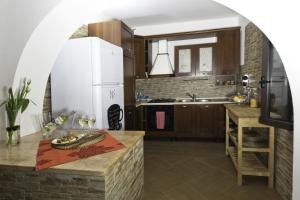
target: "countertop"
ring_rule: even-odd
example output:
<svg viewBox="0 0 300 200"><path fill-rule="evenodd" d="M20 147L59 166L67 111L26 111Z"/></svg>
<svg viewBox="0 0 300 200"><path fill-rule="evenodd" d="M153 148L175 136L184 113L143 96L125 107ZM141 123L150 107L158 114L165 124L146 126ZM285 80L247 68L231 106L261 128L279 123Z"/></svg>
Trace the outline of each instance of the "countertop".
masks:
<svg viewBox="0 0 300 200"><path fill-rule="evenodd" d="M147 101L137 101L136 103L136 107L142 106L159 105L200 105L217 104L236 104L235 102L229 101L211 101L203 102L199 101L195 102L177 102L179 101L172 102L156 103L151 103Z"/></svg>
<svg viewBox="0 0 300 200"><path fill-rule="evenodd" d="M125 148L115 151L110 152L71 162L60 165L43 170L41 172L45 171L46 172L54 171L57 172L65 172L73 174L94 175L101 176L105 176L118 161L124 157L126 153L133 149L134 146L142 139L143 139L144 133L143 131L108 131L110 134L125 145ZM41 138L41 133L35 133L30 135L22 137L20 144L9 149L3 141L0 145L0 167L16 167L16 168L20 167L25 168L29 170L34 170L36 162L36 155L39 142Z"/></svg>
<svg viewBox="0 0 300 200"><path fill-rule="evenodd" d="M224 106L233 114L237 117L240 118L259 118L260 116L260 108L252 108L248 105L229 104L228 104Z"/></svg>

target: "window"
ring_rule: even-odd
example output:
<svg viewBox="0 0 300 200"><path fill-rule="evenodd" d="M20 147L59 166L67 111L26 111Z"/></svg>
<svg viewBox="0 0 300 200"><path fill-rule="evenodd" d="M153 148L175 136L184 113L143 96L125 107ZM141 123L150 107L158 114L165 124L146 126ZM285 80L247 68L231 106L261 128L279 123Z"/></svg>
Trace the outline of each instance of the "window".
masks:
<svg viewBox="0 0 300 200"><path fill-rule="evenodd" d="M260 121L265 124L280 128L293 129L293 109L291 93L288 79L285 71L284 66L277 51L270 41L266 38L264 38L263 51L263 68L261 80L261 102L261 116Z"/></svg>

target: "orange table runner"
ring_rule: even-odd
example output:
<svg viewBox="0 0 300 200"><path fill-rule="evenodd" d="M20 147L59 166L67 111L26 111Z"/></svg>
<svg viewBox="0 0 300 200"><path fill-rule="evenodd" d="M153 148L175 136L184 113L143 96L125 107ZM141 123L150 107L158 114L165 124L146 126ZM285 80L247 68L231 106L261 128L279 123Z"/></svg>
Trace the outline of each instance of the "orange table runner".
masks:
<svg viewBox="0 0 300 200"><path fill-rule="evenodd" d="M125 146L109 134L107 134L104 140L92 145L86 147L73 149L65 150L56 149L51 146L51 140L46 140L40 142L37 154L36 162L36 166L35 170L38 171L43 169L70 162L84 158L109 152L121 149Z"/></svg>

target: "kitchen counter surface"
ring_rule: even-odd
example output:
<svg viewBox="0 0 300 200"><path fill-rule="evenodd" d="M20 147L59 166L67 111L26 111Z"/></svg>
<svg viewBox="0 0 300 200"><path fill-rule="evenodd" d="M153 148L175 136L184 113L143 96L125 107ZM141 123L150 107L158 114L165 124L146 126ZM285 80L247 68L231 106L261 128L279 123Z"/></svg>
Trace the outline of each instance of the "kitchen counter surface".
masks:
<svg viewBox="0 0 300 200"><path fill-rule="evenodd" d="M136 102L136 107L143 106L160 105L199 105L216 104L236 104L235 102L229 101L209 101L203 102L199 101L195 102L177 102L179 101L172 102L156 103L151 103L147 101L143 101L139 102Z"/></svg>
<svg viewBox="0 0 300 200"><path fill-rule="evenodd" d="M244 105L232 104L228 104L224 106L226 107L225 108L229 110L232 114L239 118L257 118L257 120L260 116L260 108L252 108L248 106L250 105Z"/></svg>
<svg viewBox="0 0 300 200"><path fill-rule="evenodd" d="M46 171L65 172L77 174L90 175L98 175L103 176L110 172L111 168L129 152L134 150L134 146L144 144L140 141L143 139L144 133L143 131L108 131L114 137L125 145L125 148L115 151L110 152L71 162L60 165L43 170L41 171ZM39 142L41 138L41 133L36 133L26 136L22 137L20 145L15 146L10 149L8 149L6 145L3 141L0 145L0 168L7 167L24 167L30 170L34 170L36 162L36 155Z"/></svg>

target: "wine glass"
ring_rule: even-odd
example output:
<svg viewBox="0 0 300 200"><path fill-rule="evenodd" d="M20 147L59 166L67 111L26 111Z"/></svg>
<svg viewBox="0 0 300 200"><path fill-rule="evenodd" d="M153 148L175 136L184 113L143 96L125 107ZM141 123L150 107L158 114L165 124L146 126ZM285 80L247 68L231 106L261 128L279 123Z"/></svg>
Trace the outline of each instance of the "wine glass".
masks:
<svg viewBox="0 0 300 200"><path fill-rule="evenodd" d="M81 115L77 120L79 125L80 125L82 133L84 129L84 127L87 123L87 117L84 115Z"/></svg>
<svg viewBox="0 0 300 200"><path fill-rule="evenodd" d="M88 125L90 130L90 134L92 132L92 128L93 128L96 122L96 118L95 115L91 115L88 120Z"/></svg>

